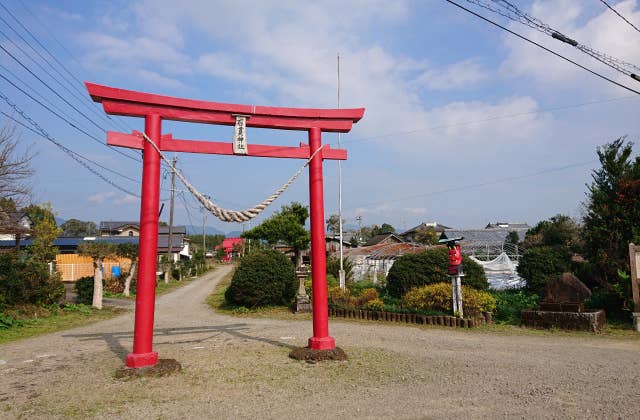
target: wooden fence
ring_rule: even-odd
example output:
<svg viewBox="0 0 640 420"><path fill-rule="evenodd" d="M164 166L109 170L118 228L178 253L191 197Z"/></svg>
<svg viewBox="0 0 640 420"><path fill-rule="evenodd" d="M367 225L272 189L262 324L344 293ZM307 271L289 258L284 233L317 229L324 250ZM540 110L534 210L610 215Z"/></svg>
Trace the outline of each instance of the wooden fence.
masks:
<svg viewBox="0 0 640 420"><path fill-rule="evenodd" d="M56 270L60 273L62 281L75 281L83 277L94 275L93 260L91 257L74 254L60 254L56 256ZM120 267L120 272L128 272L131 265L131 260L126 258L119 258L104 259L103 266L104 278L108 279L112 277L112 267Z"/></svg>

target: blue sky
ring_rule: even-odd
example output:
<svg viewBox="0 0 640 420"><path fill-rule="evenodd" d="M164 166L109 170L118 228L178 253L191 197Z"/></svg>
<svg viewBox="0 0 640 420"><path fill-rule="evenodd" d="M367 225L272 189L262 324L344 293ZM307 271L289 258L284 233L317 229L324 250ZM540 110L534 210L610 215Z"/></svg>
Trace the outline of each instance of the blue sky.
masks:
<svg viewBox="0 0 640 420"><path fill-rule="evenodd" d="M87 102L84 87L74 79L140 91L223 102L279 106L332 108L337 106L336 54L341 54L342 107L366 107L365 117L340 139L350 158L343 165L343 216L349 225L361 214L364 225L390 223L400 230L431 220L458 228L483 227L487 222L505 221L534 223L561 212L579 219L591 171L597 166L596 147L626 134L635 143L640 137L640 96L600 79L506 33L441 0L421 1L179 1L38 1L8 0L4 5L75 76L70 87L76 98L56 83L61 78L2 21L0 43L96 124L84 119L2 51L0 72L7 77L17 76L82 124L94 137L107 141L103 129L122 131L143 128L142 120L116 117L105 121L101 107ZM20 142L35 151L34 202L51 202L60 217L87 220L137 220L140 200L121 192L88 171L51 144L23 129ZM223 206L240 209L251 206L273 192L297 170L302 161L179 154L178 165L197 188ZM640 65L640 34L595 0L514 1L520 8L586 45L626 61ZM66 147L131 178L141 178L141 165L114 152L69 126L20 93L4 80L0 80L0 90ZM638 90L640 84L543 34L462 1L464 5L592 69ZM232 128L165 122L162 130L177 137L225 141L232 137ZM294 145L306 140L306 133L248 129L249 143ZM324 164L326 216L337 212L338 166L329 160ZM175 223L199 225L203 219L197 203L184 192L177 199ZM308 202L308 181L305 174L274 205L274 210L292 201ZM640 23L640 3L630 0L611 3L632 22ZM129 191L139 192L140 184L97 168L111 180ZM55 65L3 8L0 16ZM239 230L240 225L217 222L209 215L207 224L224 231ZM324 134L323 141L337 147L338 135ZM20 118L6 103L0 101L0 110ZM162 198L168 199L168 176L164 176ZM33 61L20 53L18 45L31 54ZM46 75L36 62L55 77Z"/></svg>

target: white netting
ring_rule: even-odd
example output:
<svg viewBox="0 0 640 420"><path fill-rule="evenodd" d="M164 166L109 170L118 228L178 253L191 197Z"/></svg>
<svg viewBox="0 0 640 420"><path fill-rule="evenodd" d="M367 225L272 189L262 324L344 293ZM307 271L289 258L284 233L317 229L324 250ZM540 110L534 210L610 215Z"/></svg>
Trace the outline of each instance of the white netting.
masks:
<svg viewBox="0 0 640 420"><path fill-rule="evenodd" d="M517 262L512 261L507 254L503 252L499 256L492 260L488 261L482 261L470 255L470 259L483 267L488 281L491 288L499 290L507 288L521 287L523 283L522 279L518 276L517 269Z"/></svg>

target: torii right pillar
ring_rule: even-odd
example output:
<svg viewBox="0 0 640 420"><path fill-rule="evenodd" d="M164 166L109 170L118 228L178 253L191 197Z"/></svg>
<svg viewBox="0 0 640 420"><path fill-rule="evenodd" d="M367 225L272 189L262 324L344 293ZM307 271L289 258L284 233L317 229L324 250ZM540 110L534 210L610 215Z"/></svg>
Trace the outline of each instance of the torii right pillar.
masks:
<svg viewBox="0 0 640 420"><path fill-rule="evenodd" d="M328 326L328 295L326 277L326 249L324 225L325 226L323 190L323 161L322 150L310 161L309 170L310 212L311 238L312 291L313 327L313 336L308 340L309 348L317 350L329 350L335 348L335 339L329 335ZM321 147L321 128L314 127L309 130L309 147L312 154Z"/></svg>

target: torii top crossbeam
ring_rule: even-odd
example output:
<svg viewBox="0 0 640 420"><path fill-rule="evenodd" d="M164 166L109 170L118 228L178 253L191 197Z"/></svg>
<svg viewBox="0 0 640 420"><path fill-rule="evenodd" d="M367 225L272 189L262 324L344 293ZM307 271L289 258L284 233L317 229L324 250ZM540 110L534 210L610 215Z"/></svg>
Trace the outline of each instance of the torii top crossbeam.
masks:
<svg viewBox="0 0 640 420"><path fill-rule="evenodd" d="M365 108L347 109L324 109L272 107L223 103L180 98L121 89L90 83L85 84L93 100L102 103L106 113L116 115L142 117L152 114L157 114L164 120L169 120L226 125L234 125L236 121L235 115L245 115L250 117L245 124L250 127L292 130L308 130L312 128L318 128L325 132L336 132L345 133L350 131L353 124L359 121L363 116Z"/></svg>

